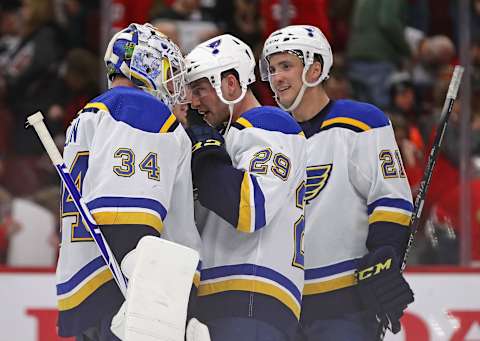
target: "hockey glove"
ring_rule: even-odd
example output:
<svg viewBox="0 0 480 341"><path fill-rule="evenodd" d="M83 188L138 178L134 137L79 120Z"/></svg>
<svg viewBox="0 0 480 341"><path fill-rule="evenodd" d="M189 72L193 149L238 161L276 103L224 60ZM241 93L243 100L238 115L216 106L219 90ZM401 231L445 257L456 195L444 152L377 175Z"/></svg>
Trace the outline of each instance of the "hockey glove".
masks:
<svg viewBox="0 0 480 341"><path fill-rule="evenodd" d="M228 160L230 163L230 159L225 149L223 136L214 128L208 125L194 125L186 129L186 131L192 143L192 171L195 171L197 162L198 164L201 159L208 157L215 157Z"/></svg>
<svg viewBox="0 0 480 341"><path fill-rule="evenodd" d="M358 269L356 273L358 284L358 288L363 304L375 312L379 321L385 321L388 323L387 327L395 334L401 330L400 319L408 305L414 301L413 293L400 271L398 258L393 247L389 246L383 246L365 255L358 263Z"/></svg>

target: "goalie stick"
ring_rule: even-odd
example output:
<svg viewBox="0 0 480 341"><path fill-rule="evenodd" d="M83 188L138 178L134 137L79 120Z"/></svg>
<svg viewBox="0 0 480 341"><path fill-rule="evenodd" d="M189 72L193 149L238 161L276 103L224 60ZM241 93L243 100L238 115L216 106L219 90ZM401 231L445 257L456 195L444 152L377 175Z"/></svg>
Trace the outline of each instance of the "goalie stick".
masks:
<svg viewBox="0 0 480 341"><path fill-rule="evenodd" d="M127 282L121 271L120 267L102 233L86 205L69 172L59 151L54 142L44 122L42 113L39 111L27 117L26 127L33 126L61 179L72 198L75 205L81 217L85 223L89 232L97 245L101 254L121 292L126 298Z"/></svg>
<svg viewBox="0 0 480 341"><path fill-rule="evenodd" d="M438 155L445 131L447 127L449 118L452 111L454 102L457 96L464 69L461 65L456 65L449 85L448 90L442 110L440 120L435 134L435 138L429 155L428 160L418 192L415 200L414 209L410 221L410 234L408 243L404 255L400 271L401 270L403 272L406 266L408 255L413 244L415 235L418 229L421 215L423 209L427 191L430 184L433 171ZM383 341L387 328L387 322L381 319L375 340L379 341Z"/></svg>

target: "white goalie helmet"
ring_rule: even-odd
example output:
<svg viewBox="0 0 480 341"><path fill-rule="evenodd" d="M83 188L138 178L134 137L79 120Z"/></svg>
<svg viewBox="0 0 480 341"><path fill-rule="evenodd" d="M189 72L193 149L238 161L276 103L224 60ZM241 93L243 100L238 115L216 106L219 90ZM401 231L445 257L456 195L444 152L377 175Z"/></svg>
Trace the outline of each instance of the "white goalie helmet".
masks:
<svg viewBox="0 0 480 341"><path fill-rule="evenodd" d="M303 86L294 102L289 108L284 108L279 102L278 104L285 110L290 111L294 110L301 100L306 87L312 87L316 86L328 78L333 62L332 50L328 41L320 29L314 26L306 25L291 25L271 33L265 42L259 63L260 73L262 81L269 81L273 91L271 80L272 76L270 72L269 63L269 57L274 54L285 52L293 52L301 58L304 65L302 76ZM316 55L321 56L323 65L321 74L318 80L312 83L307 82L306 78L306 74Z"/></svg>
<svg viewBox="0 0 480 341"><path fill-rule="evenodd" d="M231 106L241 101L246 93L248 85L255 81L255 77L254 72L256 63L251 48L241 40L229 34L224 34L208 40L200 44L196 47L185 57L187 66L186 79L188 83L204 78L208 79L221 101ZM238 73L242 94L236 99L231 101L224 99L221 89L221 76L222 72L233 69Z"/></svg>
<svg viewBox="0 0 480 341"><path fill-rule="evenodd" d="M132 81L135 85L157 97L171 108L176 104L184 102L186 98L186 89L185 74L186 70L184 58L178 46L162 33L148 23L142 25L134 23L114 35L110 41L104 57L110 89L112 80L115 75L121 75Z"/></svg>

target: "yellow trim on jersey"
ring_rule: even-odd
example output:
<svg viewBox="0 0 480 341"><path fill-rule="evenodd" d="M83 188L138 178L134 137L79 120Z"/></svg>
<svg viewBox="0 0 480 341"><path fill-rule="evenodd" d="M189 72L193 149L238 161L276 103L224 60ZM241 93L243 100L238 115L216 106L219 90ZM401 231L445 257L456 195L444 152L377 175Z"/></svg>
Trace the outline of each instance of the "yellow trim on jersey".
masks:
<svg viewBox="0 0 480 341"><path fill-rule="evenodd" d="M249 233L251 232L251 217L250 194L250 178L247 172L245 171L243 180L241 186L241 195L239 209L239 217L237 227L238 230L242 232Z"/></svg>
<svg viewBox="0 0 480 341"><path fill-rule="evenodd" d="M369 220L369 224L370 224L381 221L396 223L405 226L409 226L411 217L410 215L398 212L384 211L376 210L370 215Z"/></svg>
<svg viewBox="0 0 480 341"><path fill-rule="evenodd" d="M243 117L239 117L241 118L237 119L236 123L238 123L246 128L249 128L254 126L246 119Z"/></svg>
<svg viewBox="0 0 480 341"><path fill-rule="evenodd" d="M144 212L96 212L98 213L93 213L93 217L98 225L127 225L131 224L146 225L152 227L160 233L162 233L163 228L163 224L161 219L157 216L153 214Z"/></svg>
<svg viewBox="0 0 480 341"><path fill-rule="evenodd" d="M262 282L257 280L239 279L234 279L212 283L201 284L198 290L198 296L205 296L227 291L243 291L261 293L276 298L285 305L293 312L297 319L299 319L300 313L300 307L297 301L283 290L272 284Z"/></svg>
<svg viewBox="0 0 480 341"><path fill-rule="evenodd" d="M352 273L348 275L343 276L336 278L320 282L314 283L304 283L303 295L313 295L323 293L348 287L355 285L357 282L355 277Z"/></svg>
<svg viewBox="0 0 480 341"><path fill-rule="evenodd" d="M100 102L91 102L93 103L89 103L83 108L85 109L92 108L96 108L104 111L109 112L109 111L108 107L104 104Z"/></svg>
<svg viewBox="0 0 480 341"><path fill-rule="evenodd" d="M80 304L88 297L100 287L107 282L112 279L112 275L110 269L107 267L97 275L89 281L76 292L72 295L66 298L60 299L58 302L58 310L63 311L68 310L74 308Z"/></svg>
<svg viewBox="0 0 480 341"><path fill-rule="evenodd" d="M198 269L194 275L193 282L194 286L198 289L200 285L200 271L199 273Z"/></svg>
<svg viewBox="0 0 480 341"><path fill-rule="evenodd" d="M175 115L171 114L170 116L163 125L160 129L159 133L164 133L168 132L168 131L173 124L175 123L176 119Z"/></svg>
<svg viewBox="0 0 480 341"><path fill-rule="evenodd" d="M366 131L371 129L371 127L363 122L360 121L355 119L344 117L337 117L324 121L321 127L322 128L323 128L336 123L342 123L354 126Z"/></svg>
<svg viewBox="0 0 480 341"><path fill-rule="evenodd" d="M305 135L303 131L301 131L297 134L304 137L305 137Z"/></svg>

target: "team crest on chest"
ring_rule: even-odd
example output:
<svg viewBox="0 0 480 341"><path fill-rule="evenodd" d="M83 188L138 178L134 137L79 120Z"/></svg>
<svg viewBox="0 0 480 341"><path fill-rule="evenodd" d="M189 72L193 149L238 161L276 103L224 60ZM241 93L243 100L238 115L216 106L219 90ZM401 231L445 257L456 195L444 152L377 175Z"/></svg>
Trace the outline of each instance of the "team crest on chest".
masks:
<svg viewBox="0 0 480 341"><path fill-rule="evenodd" d="M307 167L307 180L305 196L305 201L307 205L314 199L315 199L322 190L326 185L330 176L333 164L326 164L324 165L319 165L311 166Z"/></svg>

